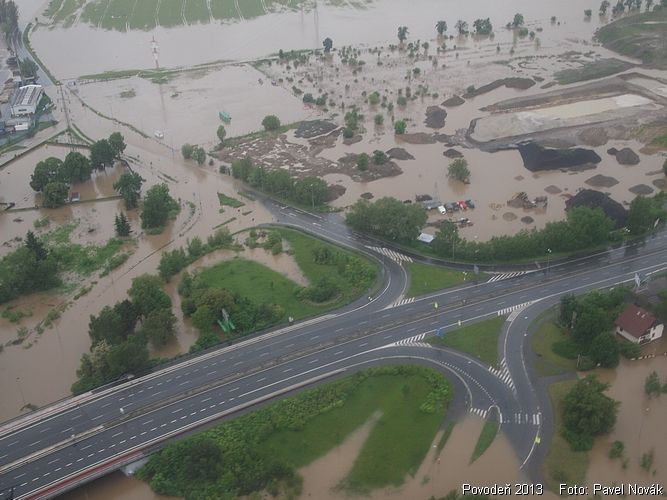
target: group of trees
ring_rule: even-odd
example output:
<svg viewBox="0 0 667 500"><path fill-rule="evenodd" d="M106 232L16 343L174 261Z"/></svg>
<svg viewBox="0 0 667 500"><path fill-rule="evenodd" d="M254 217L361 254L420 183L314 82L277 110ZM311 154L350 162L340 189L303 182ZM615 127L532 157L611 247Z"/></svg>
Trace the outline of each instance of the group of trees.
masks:
<svg viewBox="0 0 667 500"><path fill-rule="evenodd" d="M140 217L143 228L152 232L160 232L164 227L168 219L176 214L180 209L179 203L170 196L169 189L165 183L155 185L148 189L145 196Z"/></svg>
<svg viewBox="0 0 667 500"><path fill-rule="evenodd" d="M609 368L617 366L619 362L621 353L627 357L636 357L639 353L638 346L616 336L613 330L614 320L620 313L624 305L626 290L622 287L618 287L609 292L594 291L579 297L570 294L561 296L559 322L569 335L567 339L555 343L553 349L557 354L570 359L579 359L579 369L593 368L598 365Z"/></svg>
<svg viewBox="0 0 667 500"><path fill-rule="evenodd" d="M200 165L204 164L206 160L206 151L203 147L187 143L182 146L181 151L183 158L187 160L193 159ZM218 137L220 138L221 144L226 134L225 130L222 139L218 133ZM220 127L218 131L220 134Z"/></svg>
<svg viewBox="0 0 667 500"><path fill-rule="evenodd" d="M610 385L601 382L594 376L590 375L585 378L577 381L574 386L563 399L562 407L563 435L575 451L586 451L591 449L595 437L607 434L612 431L616 422L619 403L604 394Z"/></svg>
<svg viewBox="0 0 667 500"><path fill-rule="evenodd" d="M617 0L617 3L612 6L612 15L616 16L625 12L626 7L628 11L635 10L640 10L645 0ZM603 0L600 5L599 10L600 15L606 15L607 12L611 4L609 0ZM646 0L646 9L649 10L653 7L654 0ZM661 0L660 5L663 7L667 7L667 0Z"/></svg>
<svg viewBox="0 0 667 500"><path fill-rule="evenodd" d="M12 46L11 42L13 37L18 31L18 20L19 16L17 4L12 0L0 0L0 28L2 30L7 46Z"/></svg>
<svg viewBox="0 0 667 500"><path fill-rule="evenodd" d="M477 19L473 22L473 26L476 34L481 35L489 35L492 33L493 29L492 23L490 22L490 18L483 19L479 18L481 19Z"/></svg>
<svg viewBox="0 0 667 500"><path fill-rule="evenodd" d="M359 231L379 236L392 241L403 242L412 242L418 236L427 219L426 212L419 206L403 203L395 198L383 197L372 203L363 199L356 202L347 213L346 222L349 226Z"/></svg>
<svg viewBox="0 0 667 500"><path fill-rule="evenodd" d="M284 199L289 200L312 207L320 206L326 202L328 194L328 187L325 181L315 176L309 176L299 179L292 178L287 170L279 169L268 171L260 165L253 165L249 157L232 163L231 172L233 177L245 181L251 186Z"/></svg>
<svg viewBox="0 0 667 500"><path fill-rule="evenodd" d="M447 176L454 179L459 181L464 182L470 177L470 172L467 161L463 158L456 158L449 164Z"/></svg>
<svg viewBox="0 0 667 500"><path fill-rule="evenodd" d="M30 185L33 190L41 192L43 196L42 201L44 208L55 208L66 203L70 185L90 179L93 168L102 169L116 158L120 157L125 148L123 136L116 131L108 138L96 142L91 146L90 159L76 151L69 152L63 161L54 157L50 157L37 164L31 177Z"/></svg>
<svg viewBox="0 0 667 500"><path fill-rule="evenodd" d="M89 353L83 354L80 366L77 372L78 379L72 386L72 393L79 394L116 379L125 374L135 373L146 368L149 362L148 341L157 346L163 345L175 336L176 319L171 310L171 300L162 288L162 281L159 277L151 275L143 275L133 279L131 288L127 291L130 298L117 303L112 307L107 306L96 316L90 316L89 333L92 343Z"/></svg>
<svg viewBox="0 0 667 500"><path fill-rule="evenodd" d="M0 259L0 304L9 301L21 295L52 288L60 283L58 275L58 265L57 260L41 240L28 230L23 243L15 250Z"/></svg>
<svg viewBox="0 0 667 500"><path fill-rule="evenodd" d="M663 208L666 200L666 196L662 192L652 197L637 196L631 203L628 215L627 228L631 235L640 235L645 233L652 229L657 222L667 220L667 211Z"/></svg>
<svg viewBox="0 0 667 500"><path fill-rule="evenodd" d="M114 189L122 196L126 209L130 210L138 207L138 205L141 193L141 189L144 179L138 174L134 172L124 172L113 185Z"/></svg>
<svg viewBox="0 0 667 500"><path fill-rule="evenodd" d="M224 227L216 230L215 233L209 236L205 244L197 235L192 240L188 240L186 249L180 248L163 252L161 258L158 268L159 274L164 281L168 281L173 276L200 257L215 250L227 247L231 245L233 241L228 229Z"/></svg>
<svg viewBox="0 0 667 500"><path fill-rule="evenodd" d="M274 115L266 115L262 121L262 125L266 131L276 131L281 127L281 123L278 117Z"/></svg>
<svg viewBox="0 0 667 500"><path fill-rule="evenodd" d="M356 156L356 163L357 167L360 171L364 171L368 170L371 157L366 153L361 153ZM381 165L386 164L389 160L388 155L384 151L378 150L374 150L372 157L372 161L374 165Z"/></svg>

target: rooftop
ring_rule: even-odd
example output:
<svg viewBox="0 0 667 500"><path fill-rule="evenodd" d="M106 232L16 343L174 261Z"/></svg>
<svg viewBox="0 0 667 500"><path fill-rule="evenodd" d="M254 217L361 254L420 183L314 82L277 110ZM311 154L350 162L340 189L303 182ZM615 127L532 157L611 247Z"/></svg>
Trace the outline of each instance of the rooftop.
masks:
<svg viewBox="0 0 667 500"><path fill-rule="evenodd" d="M22 106L37 105L37 101L39 97L42 86L38 85L25 85L27 86L20 87L17 92L13 101L13 105L18 106Z"/></svg>
<svg viewBox="0 0 667 500"><path fill-rule="evenodd" d="M652 327L656 320L654 315L634 304L631 304L626 307L616 320L615 324L633 336L637 338L641 337L648 329Z"/></svg>

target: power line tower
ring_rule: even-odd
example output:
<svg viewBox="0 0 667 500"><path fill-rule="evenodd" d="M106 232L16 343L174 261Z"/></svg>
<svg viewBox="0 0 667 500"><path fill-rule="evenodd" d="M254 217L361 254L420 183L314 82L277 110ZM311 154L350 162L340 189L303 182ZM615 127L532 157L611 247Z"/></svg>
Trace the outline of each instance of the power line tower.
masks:
<svg viewBox="0 0 667 500"><path fill-rule="evenodd" d="M159 69L159 46L153 35L151 42L151 48L155 64L156 69Z"/></svg>

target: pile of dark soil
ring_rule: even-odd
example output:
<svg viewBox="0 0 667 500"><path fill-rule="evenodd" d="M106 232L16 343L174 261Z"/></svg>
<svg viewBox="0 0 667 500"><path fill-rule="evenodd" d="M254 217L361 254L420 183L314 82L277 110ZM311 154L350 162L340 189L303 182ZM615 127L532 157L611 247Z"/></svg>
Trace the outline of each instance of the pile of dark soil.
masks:
<svg viewBox="0 0 667 500"><path fill-rule="evenodd" d="M295 137L308 139L325 134L329 133L338 128L337 124L323 120L313 120L311 121L305 121L301 123L295 132Z"/></svg>
<svg viewBox="0 0 667 500"><path fill-rule="evenodd" d="M399 136L402 141L409 144L433 144L437 141L434 136L430 134L421 132L417 133L412 133L404 134Z"/></svg>
<svg viewBox="0 0 667 500"><path fill-rule="evenodd" d="M640 195L644 196L652 194L654 191L654 189L647 185L643 184L639 184L629 188L629 191L636 195Z"/></svg>
<svg viewBox="0 0 667 500"><path fill-rule="evenodd" d="M557 149L548 149L532 142L517 145L525 167L531 171L548 170L577 167L588 164L598 164L601 160L600 156L594 151L581 148Z"/></svg>
<svg viewBox="0 0 667 500"><path fill-rule="evenodd" d="M459 106L465 103L465 100L459 96L455 95L442 102L441 105L447 107L452 107Z"/></svg>
<svg viewBox="0 0 667 500"><path fill-rule="evenodd" d="M426 111L426 118L424 122L427 127L434 129L439 129L444 127L447 114L446 110L438 106L429 106Z"/></svg>
<svg viewBox="0 0 667 500"><path fill-rule="evenodd" d="M360 195L360 197L364 199L369 200L374 198L374 195L370 192L365 192Z"/></svg>
<svg viewBox="0 0 667 500"><path fill-rule="evenodd" d="M608 195L599 191L588 189L584 189L579 192L573 197L566 201L566 210L571 208L583 206L591 208L601 208L610 219L613 220L617 228L625 227L628 216L627 210L619 203L610 198Z"/></svg>
<svg viewBox="0 0 667 500"><path fill-rule="evenodd" d="M481 87L465 93L463 96L465 99L481 95L496 89L502 86L509 88L524 90L529 88L535 85L535 81L531 79L527 78L512 77L497 80Z"/></svg>
<svg viewBox="0 0 667 500"><path fill-rule="evenodd" d="M346 191L346 187L339 184L332 184L328 186L327 201L331 202L343 195Z"/></svg>
<svg viewBox="0 0 667 500"><path fill-rule="evenodd" d="M618 150L615 156L619 164L624 165L637 165L640 161L639 156L630 148L627 147L620 150Z"/></svg>
<svg viewBox="0 0 667 500"><path fill-rule="evenodd" d="M450 159L454 159L463 157L463 154L459 151L455 149L451 148L449 149L448 149L444 152L443 153L444 156L450 158Z"/></svg>
<svg viewBox="0 0 667 500"><path fill-rule="evenodd" d="M598 174L584 181L588 185L598 188L609 188L619 183L619 181L613 177Z"/></svg>
<svg viewBox="0 0 667 500"><path fill-rule="evenodd" d="M408 152L402 148L391 148L386 153L389 158L399 160L414 160L415 158Z"/></svg>

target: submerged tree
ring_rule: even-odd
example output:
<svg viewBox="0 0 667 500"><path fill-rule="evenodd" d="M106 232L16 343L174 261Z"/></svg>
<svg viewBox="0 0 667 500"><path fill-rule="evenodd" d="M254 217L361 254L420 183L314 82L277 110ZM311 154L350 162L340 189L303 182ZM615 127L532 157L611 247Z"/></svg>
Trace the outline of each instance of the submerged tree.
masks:
<svg viewBox="0 0 667 500"><path fill-rule="evenodd" d="M459 35L464 35L468 33L468 24L467 22L462 20L458 20L455 25L455 27L457 30Z"/></svg>
<svg viewBox="0 0 667 500"><path fill-rule="evenodd" d="M409 35L409 29L405 26L402 26L398 27L397 35L400 43L403 43L407 38L408 33Z"/></svg>
<svg viewBox="0 0 667 500"><path fill-rule="evenodd" d="M331 52L333 45L333 41L331 38L327 37L328 38L325 38L323 42L324 52L325 54L329 54Z"/></svg>
<svg viewBox="0 0 667 500"><path fill-rule="evenodd" d="M523 26L525 21L524 22L524 17L521 13L517 13L516 15L515 13L512 23L512 27L517 28Z"/></svg>
<svg viewBox="0 0 667 500"><path fill-rule="evenodd" d="M115 216L114 224L115 228L116 235L120 237L126 237L130 235L131 229L129 221L124 213L121 212Z"/></svg>
<svg viewBox="0 0 667 500"><path fill-rule="evenodd" d="M435 27L438 34L438 35L442 36L447 30L447 25L446 21L442 20L436 23Z"/></svg>
<svg viewBox="0 0 667 500"><path fill-rule="evenodd" d="M606 15L607 11L610 6L610 4L609 0L602 0L601 5L600 3L599 13L602 15Z"/></svg>
<svg viewBox="0 0 667 500"><path fill-rule="evenodd" d="M134 172L126 173L128 172L122 174L120 178L113 184L114 189L121 195L124 201L126 209L132 209L137 207L140 196L141 189L144 179L138 174Z"/></svg>

